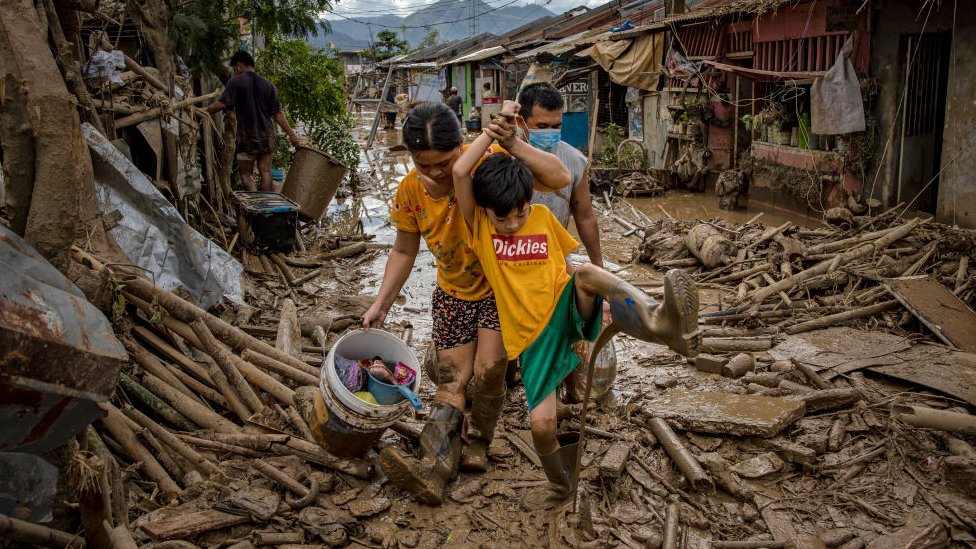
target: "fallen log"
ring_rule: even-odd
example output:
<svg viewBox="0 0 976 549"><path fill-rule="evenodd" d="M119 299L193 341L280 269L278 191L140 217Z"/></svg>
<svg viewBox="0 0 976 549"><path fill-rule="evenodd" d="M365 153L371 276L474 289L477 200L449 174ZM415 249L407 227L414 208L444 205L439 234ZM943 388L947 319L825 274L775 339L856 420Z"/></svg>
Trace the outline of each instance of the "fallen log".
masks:
<svg viewBox="0 0 976 549"><path fill-rule="evenodd" d="M153 356L139 344L128 339L123 338L122 343L133 359L146 371L158 377L189 397L203 404L203 400L167 368L157 358Z"/></svg>
<svg viewBox="0 0 976 549"><path fill-rule="evenodd" d="M253 413L240 399L238 394L231 385L221 369L212 360L209 364L209 373L216 386L219 393L223 395L228 405L227 409L235 415L243 422L247 422Z"/></svg>
<svg viewBox="0 0 976 549"><path fill-rule="evenodd" d="M773 342L772 337L760 337L752 339L738 338L733 339L715 338L703 338L700 348L701 352L709 353L744 352L757 352L766 351L772 348Z"/></svg>
<svg viewBox="0 0 976 549"><path fill-rule="evenodd" d="M680 506L675 501L667 505L665 522L663 532L662 549L677 549L679 529L680 511Z"/></svg>
<svg viewBox="0 0 976 549"><path fill-rule="evenodd" d="M280 402L288 406L292 405L294 396L294 391L247 361L236 357L232 357L237 368L244 378L250 383L258 387Z"/></svg>
<svg viewBox="0 0 976 549"><path fill-rule="evenodd" d="M808 415L814 413L839 409L847 407L857 402L861 399L861 394L857 389L851 388L832 388L834 389L817 390L806 393L802 393L786 397L787 399L803 401L806 405L806 411Z"/></svg>
<svg viewBox="0 0 976 549"><path fill-rule="evenodd" d="M238 515L215 510L205 510L192 513L182 514L161 520L147 522L140 527L152 540L159 541L180 538L189 538L209 531L226 528L251 521L249 515Z"/></svg>
<svg viewBox="0 0 976 549"><path fill-rule="evenodd" d="M165 341L152 331L140 326L133 328L133 332L145 342L203 382L203 383L212 384L206 368L200 364L194 361Z"/></svg>

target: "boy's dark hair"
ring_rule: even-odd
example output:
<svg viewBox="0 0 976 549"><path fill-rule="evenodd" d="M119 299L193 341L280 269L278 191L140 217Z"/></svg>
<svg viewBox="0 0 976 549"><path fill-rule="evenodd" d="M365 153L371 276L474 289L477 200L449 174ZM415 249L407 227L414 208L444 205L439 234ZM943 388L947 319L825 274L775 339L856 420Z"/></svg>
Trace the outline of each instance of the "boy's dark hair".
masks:
<svg viewBox="0 0 976 549"><path fill-rule="evenodd" d="M475 201L478 206L493 210L496 216L505 217L513 210L521 209L525 204L530 203L533 193L533 177L527 166L520 160L505 153L494 153L482 162L473 174L473 192Z"/></svg>
<svg viewBox="0 0 976 549"><path fill-rule="evenodd" d="M456 114L446 104L439 102L425 101L418 104L409 110L403 124L402 130L403 144L411 151L433 150L442 151L451 151L461 146L463 139L460 125Z"/></svg>
<svg viewBox="0 0 976 549"><path fill-rule="evenodd" d="M520 106L520 113L523 118L529 118L532 114L533 107L537 106L549 111L562 111L564 107L565 103L561 93L549 83L534 83L526 86L519 94L517 101Z"/></svg>
<svg viewBox="0 0 976 549"><path fill-rule="evenodd" d="M237 63L241 63L249 67L254 67L254 60L253 56L249 53L243 50L239 50L233 54L228 65L233 66L237 64Z"/></svg>

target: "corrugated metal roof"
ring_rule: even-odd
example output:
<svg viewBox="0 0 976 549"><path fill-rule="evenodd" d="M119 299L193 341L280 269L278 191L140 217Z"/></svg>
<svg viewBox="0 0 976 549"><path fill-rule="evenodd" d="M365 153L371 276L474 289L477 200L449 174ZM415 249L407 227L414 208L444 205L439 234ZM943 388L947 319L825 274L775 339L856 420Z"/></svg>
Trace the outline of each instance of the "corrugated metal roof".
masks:
<svg viewBox="0 0 976 549"><path fill-rule="evenodd" d="M501 46L492 46L494 47L485 48L454 58L442 63L444 65L450 65L478 61L492 57L506 51L505 47Z"/></svg>
<svg viewBox="0 0 976 549"><path fill-rule="evenodd" d="M529 59L541 53L548 53L555 56L560 55L577 47L576 42L585 38L588 36L602 33L600 29L592 29L583 31L556 41L545 44L515 56L516 59Z"/></svg>

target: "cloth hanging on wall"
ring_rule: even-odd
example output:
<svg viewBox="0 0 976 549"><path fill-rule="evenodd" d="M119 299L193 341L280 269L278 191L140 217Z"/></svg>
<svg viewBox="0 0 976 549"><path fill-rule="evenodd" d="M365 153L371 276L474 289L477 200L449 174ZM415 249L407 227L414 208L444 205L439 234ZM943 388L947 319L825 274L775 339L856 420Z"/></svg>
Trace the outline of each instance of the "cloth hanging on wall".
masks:
<svg viewBox="0 0 976 549"><path fill-rule="evenodd" d="M811 88L811 132L820 135L836 135L864 131L866 127L863 102L858 78L850 58L853 48L853 36L845 43L832 66L823 77L817 78Z"/></svg>
<svg viewBox="0 0 976 549"><path fill-rule="evenodd" d="M664 46L664 32L658 32L641 35L630 39L618 40L609 40L597 43L576 55L592 57L609 75L612 81L618 84L646 90L656 90L661 75L660 66L663 58Z"/></svg>

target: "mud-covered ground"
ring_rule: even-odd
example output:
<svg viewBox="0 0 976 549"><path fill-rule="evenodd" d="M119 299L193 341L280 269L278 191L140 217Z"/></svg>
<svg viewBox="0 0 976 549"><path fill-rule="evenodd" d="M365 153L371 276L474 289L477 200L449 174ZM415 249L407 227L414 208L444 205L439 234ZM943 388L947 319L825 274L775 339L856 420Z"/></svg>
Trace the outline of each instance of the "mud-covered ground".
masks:
<svg viewBox="0 0 976 549"><path fill-rule="evenodd" d="M961 476L969 487L947 478L946 459L972 452L964 436L914 428L890 419L892 404L915 404L966 411L969 404L936 391L857 370L837 375L830 369L856 359L880 362L945 353L944 347L919 345L925 338L834 328L793 337L775 336L773 349L755 353L756 371L739 380L703 373L665 347L622 337L616 339L617 375L612 391L599 401L588 422L594 429L586 441L578 511L525 513L518 504L521 494L545 483L545 476L515 439L530 440L525 402L521 387L511 387L490 453L493 469L484 475L459 474L449 487L449 501L437 509L419 505L381 476L365 481L339 474L331 501L341 513L356 508L354 545L393 547L540 547L652 547L662 544L668 513L677 516L677 547L708 547L711 540L777 540L803 547L911 547L974 546L976 503L972 498L972 476ZM797 392L818 388L788 360L803 353L810 357L831 357L820 371L832 388L856 389L856 399L793 421L773 439L710 432L678 431L677 440L706 466L708 480L692 486L651 433L646 405L663 394L694 400L697 391L719 391L741 396L766 386L772 396L791 394L778 387L783 380L803 386ZM376 243L391 244L395 231L387 224L387 210L399 180L411 168L408 153L387 150L399 140L393 132L381 132L374 149L363 154L361 187L338 200L329 210L328 227L335 232L365 231ZM628 236L612 216L639 217L632 206L649 218L707 219L719 214L715 197L674 191L658 198L597 200L604 254L609 269L655 293L662 274L646 264L632 264L637 235ZM361 314L380 285L387 252L378 246L366 255L338 260L333 271L316 279L319 290L302 313ZM431 294L436 269L428 251L422 250L412 275L386 322L394 333L412 326L411 345L421 358L429 343ZM818 227L820 222L769 210L759 221L773 227L788 219L801 226ZM390 430L378 445L414 446L413 439ZM755 206L722 216L741 224L763 209ZM717 309L717 294L702 291L702 312ZM275 321L274 302L254 303L267 314L252 321ZM404 421L419 431L426 409ZM420 394L426 405L431 402L433 387L426 381ZM570 429L575 419L562 422L561 429Z"/></svg>

